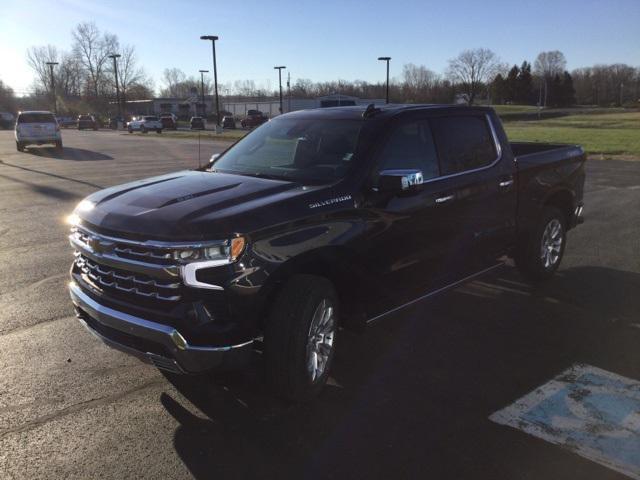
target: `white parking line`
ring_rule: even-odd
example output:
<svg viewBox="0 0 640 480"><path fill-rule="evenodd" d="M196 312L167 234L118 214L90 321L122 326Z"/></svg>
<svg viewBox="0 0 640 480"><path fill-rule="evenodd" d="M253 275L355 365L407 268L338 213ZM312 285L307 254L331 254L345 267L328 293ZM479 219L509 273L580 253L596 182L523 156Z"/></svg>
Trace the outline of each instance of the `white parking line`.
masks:
<svg viewBox="0 0 640 480"><path fill-rule="evenodd" d="M569 449L582 456L633 478L640 480L640 382L587 365L575 365L547 383L518 400L513 404L493 414L489 418L494 422L521 430L529 434Z"/></svg>

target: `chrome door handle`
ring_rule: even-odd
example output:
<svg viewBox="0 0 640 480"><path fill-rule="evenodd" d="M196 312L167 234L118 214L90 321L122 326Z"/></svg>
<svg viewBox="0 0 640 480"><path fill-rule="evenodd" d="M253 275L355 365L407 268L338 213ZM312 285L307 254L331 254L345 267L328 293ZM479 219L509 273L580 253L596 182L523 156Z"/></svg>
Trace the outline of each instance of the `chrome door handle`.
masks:
<svg viewBox="0 0 640 480"><path fill-rule="evenodd" d="M502 188L507 188L513 185L514 181L513 179L508 179L510 180L505 180L500 182L499 185Z"/></svg>
<svg viewBox="0 0 640 480"><path fill-rule="evenodd" d="M454 199L455 198L454 195L450 195L441 197L435 199L435 203L438 204L440 204L448 202Z"/></svg>

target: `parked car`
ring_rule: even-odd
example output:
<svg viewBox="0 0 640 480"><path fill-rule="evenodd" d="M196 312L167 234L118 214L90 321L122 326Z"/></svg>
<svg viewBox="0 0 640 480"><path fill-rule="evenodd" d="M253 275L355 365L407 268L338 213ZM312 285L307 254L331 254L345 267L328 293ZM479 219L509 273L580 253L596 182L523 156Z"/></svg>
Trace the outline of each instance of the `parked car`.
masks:
<svg viewBox="0 0 640 480"><path fill-rule="evenodd" d="M77 120L74 118L70 116L58 116L60 117L56 117L57 122L60 127L65 128L72 127L77 125Z"/></svg>
<svg viewBox="0 0 640 480"><path fill-rule="evenodd" d="M235 118L232 116L227 115L222 118L222 127L224 128L235 129L236 125Z"/></svg>
<svg viewBox="0 0 640 480"><path fill-rule="evenodd" d="M58 150L62 150L63 146L61 135L60 128L53 114L48 111L25 111L19 113L17 119L15 126L15 138L17 151L24 151L24 148L29 145L53 144Z"/></svg>
<svg viewBox="0 0 640 480"><path fill-rule="evenodd" d="M150 131L155 131L159 134L162 133L163 126L161 120L156 116L144 116L140 117L135 117L127 124L128 132L132 133L135 131L139 131L142 133L146 133Z"/></svg>
<svg viewBox="0 0 640 480"><path fill-rule="evenodd" d="M0 128L6 129L13 128L15 123L15 118L13 114L9 112L4 111L0 111Z"/></svg>
<svg viewBox="0 0 640 480"><path fill-rule="evenodd" d="M201 117L192 117L190 121L190 128L193 130L204 130L205 128L205 120Z"/></svg>
<svg viewBox="0 0 640 480"><path fill-rule="evenodd" d="M98 130L98 123L96 119L93 115L78 115L77 126L78 130L90 129L94 130Z"/></svg>
<svg viewBox="0 0 640 480"><path fill-rule="evenodd" d="M258 110L248 110L245 118L241 120L241 126L244 128L252 128L261 125L269 120L267 116L262 112Z"/></svg>
<svg viewBox="0 0 640 480"><path fill-rule="evenodd" d="M558 268L567 244L567 231L582 222L585 155L581 146L509 142L496 113L489 107L387 105L378 109L372 105L300 111L279 116L215 157L207 167L160 176L93 193L79 204L72 216L71 244L76 251L71 273L70 294L81 322L109 345L128 351L174 373L197 373L211 369L236 367L249 361L254 346L261 348L267 379L279 395L291 400L307 400L320 390L328 378L340 327L357 331L412 304L498 268L509 255L525 277L538 281L550 278Z"/></svg>
<svg viewBox="0 0 640 480"><path fill-rule="evenodd" d="M177 130L177 118L174 114L170 113L166 114L161 114L160 117L164 130L165 129Z"/></svg>

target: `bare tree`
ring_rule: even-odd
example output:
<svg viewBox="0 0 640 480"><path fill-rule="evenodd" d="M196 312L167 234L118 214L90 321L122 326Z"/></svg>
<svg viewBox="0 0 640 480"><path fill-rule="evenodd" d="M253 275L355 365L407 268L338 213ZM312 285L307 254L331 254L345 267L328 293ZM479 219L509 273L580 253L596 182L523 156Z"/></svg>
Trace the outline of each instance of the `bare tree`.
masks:
<svg viewBox="0 0 640 480"><path fill-rule="evenodd" d="M134 45L123 45L118 52L121 56L117 59L118 79L119 87L122 95L123 101L126 101L129 90L136 86L141 86L145 89L137 89L138 94L149 88L150 82L142 68L138 66L136 53ZM112 62L107 67L110 87L115 91L115 74Z"/></svg>
<svg viewBox="0 0 640 480"><path fill-rule="evenodd" d="M494 78L499 71L504 68L495 53L488 49L480 48L478 49L466 50L461 53L455 58L450 60L447 75L453 82L459 84L463 89L467 97L468 104L472 105L476 97L480 92L484 85Z"/></svg>
<svg viewBox="0 0 640 480"><path fill-rule="evenodd" d="M4 84L2 80L0 80L0 110L5 111L14 112L16 109L16 101L13 89L12 89L7 85Z"/></svg>
<svg viewBox="0 0 640 480"><path fill-rule="evenodd" d="M564 54L557 50L539 53L534 63L534 74L538 76L540 82L544 89L543 107L547 105L548 89L549 82L557 75L562 75L566 68L566 60Z"/></svg>
<svg viewBox="0 0 640 480"><path fill-rule="evenodd" d="M97 99L105 85L105 71L108 67L108 56L118 50L118 40L116 36L108 33L101 34L94 22L85 22L79 24L72 33L74 40L73 51L83 66L87 76L87 88Z"/></svg>
<svg viewBox="0 0 640 480"><path fill-rule="evenodd" d="M44 46L36 46L30 47L27 51L27 62L31 68L36 72L36 91L45 92L49 92L51 83L50 74L50 69L46 62L58 62L60 57L60 53L56 47L52 45L48 45Z"/></svg>
<svg viewBox="0 0 640 480"><path fill-rule="evenodd" d="M405 101L412 102L426 102L431 100L431 95L433 87L438 83L439 79L437 74L422 65L418 66L412 63L403 65L403 75L402 87L404 94Z"/></svg>
<svg viewBox="0 0 640 480"><path fill-rule="evenodd" d="M178 95L179 85L186 80L186 76L183 71L177 68L166 68L163 73L163 79L164 87L161 92L161 96L172 97L176 97L180 95Z"/></svg>

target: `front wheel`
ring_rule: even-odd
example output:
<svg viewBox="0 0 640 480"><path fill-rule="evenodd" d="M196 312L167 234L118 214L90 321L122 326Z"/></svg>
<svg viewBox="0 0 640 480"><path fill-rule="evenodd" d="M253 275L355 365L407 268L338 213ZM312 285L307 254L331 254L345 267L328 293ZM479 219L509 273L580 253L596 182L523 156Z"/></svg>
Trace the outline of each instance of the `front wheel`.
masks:
<svg viewBox="0 0 640 480"><path fill-rule="evenodd" d="M55 149L59 151L62 151L63 149L63 144L61 140L55 142Z"/></svg>
<svg viewBox="0 0 640 480"><path fill-rule="evenodd" d="M18 152L23 152L25 147L24 148L24 144L22 142L16 141L16 148Z"/></svg>
<svg viewBox="0 0 640 480"><path fill-rule="evenodd" d="M291 401L308 401L318 394L326 383L334 354L338 323L338 297L332 284L325 278L307 274L293 276L284 286L277 297L266 325L264 333L264 351L267 380L279 396Z"/></svg>
<svg viewBox="0 0 640 480"><path fill-rule="evenodd" d="M159 134L163 133L162 132L162 129L156 129L156 133Z"/></svg>
<svg viewBox="0 0 640 480"><path fill-rule="evenodd" d="M545 207L533 232L518 246L515 257L516 266L525 277L534 281L545 280L551 277L559 267L566 244L566 219L560 210L554 207Z"/></svg>
<svg viewBox="0 0 640 480"><path fill-rule="evenodd" d="M147 128L144 126L142 126L140 127L141 133L146 134L147 132Z"/></svg>

